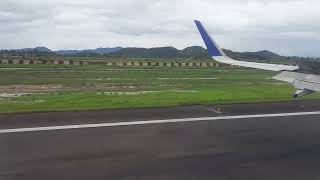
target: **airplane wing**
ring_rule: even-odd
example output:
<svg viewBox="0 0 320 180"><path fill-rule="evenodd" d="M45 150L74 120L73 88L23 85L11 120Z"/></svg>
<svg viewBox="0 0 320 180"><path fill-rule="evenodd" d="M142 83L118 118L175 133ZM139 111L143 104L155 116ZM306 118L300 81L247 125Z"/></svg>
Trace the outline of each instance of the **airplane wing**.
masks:
<svg viewBox="0 0 320 180"><path fill-rule="evenodd" d="M235 60L227 56L221 49L213 39L212 39L203 26L200 21L195 20L195 23L198 29L207 48L208 52L212 58L219 62L227 64L245 67L260 69L274 71L294 71L299 69L299 67L297 66L284 65L276 64L261 63L251 62L241 61Z"/></svg>
<svg viewBox="0 0 320 180"><path fill-rule="evenodd" d="M203 26L200 21L195 20L195 23L198 29L207 48L209 55L214 59L219 62L227 64L245 67L260 69L274 71L282 71L281 73L273 77L274 79L290 83L293 86L298 89L294 94L293 97L297 98L303 96L316 92L320 92L320 75L306 74L305 73L291 72L299 70L299 66L295 66L275 64L261 63L242 61L235 60L227 56L210 36L207 32Z"/></svg>

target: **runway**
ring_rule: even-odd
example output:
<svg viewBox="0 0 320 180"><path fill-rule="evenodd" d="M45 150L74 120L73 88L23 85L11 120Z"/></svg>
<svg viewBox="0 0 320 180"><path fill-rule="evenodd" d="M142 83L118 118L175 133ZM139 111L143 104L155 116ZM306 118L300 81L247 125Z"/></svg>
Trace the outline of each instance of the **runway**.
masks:
<svg viewBox="0 0 320 180"><path fill-rule="evenodd" d="M44 113L9 115L0 115L0 131L15 129L94 124L112 124L124 122L129 122L134 125L116 126L106 126L91 128L75 128L41 131L34 131L8 132L0 134L0 179L8 180L33 179L122 179L218 179L291 179L319 179L320 175L318 168L320 164L320 110L319 101L297 101L284 103L270 103L218 106L192 106L169 108L162 108L77 112ZM166 122L186 118L193 121ZM134 122L153 122L159 120L163 123L148 123L138 124Z"/></svg>

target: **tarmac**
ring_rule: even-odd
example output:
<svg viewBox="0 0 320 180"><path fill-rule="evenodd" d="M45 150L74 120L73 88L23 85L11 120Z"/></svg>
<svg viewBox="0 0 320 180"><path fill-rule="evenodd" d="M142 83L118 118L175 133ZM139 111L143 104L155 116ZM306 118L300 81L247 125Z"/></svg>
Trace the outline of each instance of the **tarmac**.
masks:
<svg viewBox="0 0 320 180"><path fill-rule="evenodd" d="M135 179L176 180L197 179L215 179L219 180L240 179L279 179L283 180L320 179L320 114L320 100L312 101L298 101L275 103L265 103L211 106L187 106L167 108L156 108L112 110L77 112L57 112L22 114L6 115L0 115L0 136L0 180L41 179L51 180L56 179L62 180L83 179L118 179L122 180ZM57 127L84 126L81 128L51 129L50 127ZM86 125L98 124L115 125L90 128ZM26 128L34 128L30 133L22 130ZM7 132L13 129L20 130L16 132ZM118 125L124 121L127 125ZM44 126L50 130L43 131ZM144 122L142 125L136 122Z"/></svg>

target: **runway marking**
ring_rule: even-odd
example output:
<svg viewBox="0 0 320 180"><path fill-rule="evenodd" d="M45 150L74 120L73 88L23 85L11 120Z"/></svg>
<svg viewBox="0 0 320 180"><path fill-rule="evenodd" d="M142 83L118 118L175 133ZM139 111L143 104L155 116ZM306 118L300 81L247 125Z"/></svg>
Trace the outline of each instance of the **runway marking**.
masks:
<svg viewBox="0 0 320 180"><path fill-rule="evenodd" d="M218 114L222 113L220 108L219 108L216 110L212 108L208 109L208 111L211 111Z"/></svg>
<svg viewBox="0 0 320 180"><path fill-rule="evenodd" d="M305 112L287 113L269 114L247 115L226 116L208 117L193 118L173 119L157 120L141 121L121 122L107 123L91 124L69 125L60 126L40 127L27 128L9 129L0 129L0 134L13 133L29 132L44 131L65 130L70 129L77 129L92 128L107 127L130 126L140 125L157 124L173 123L186 122L210 121L226 120L239 119L250 119L254 118L273 117L284 117L295 116L316 115L320 115L320 111L315 111L317 112Z"/></svg>

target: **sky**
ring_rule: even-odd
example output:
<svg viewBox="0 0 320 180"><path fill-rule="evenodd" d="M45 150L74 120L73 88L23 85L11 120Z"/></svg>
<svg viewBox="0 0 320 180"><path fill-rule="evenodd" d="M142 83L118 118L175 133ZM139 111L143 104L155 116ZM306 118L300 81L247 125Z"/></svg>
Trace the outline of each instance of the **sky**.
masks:
<svg viewBox="0 0 320 180"><path fill-rule="evenodd" d="M221 47L237 51L248 51L269 50L283 55L294 56L320 57L320 0L314 0L195 0L61 0L0 0L0 49L13 49L31 47L44 46L53 50L66 49L91 49L101 47L152 47L171 46L181 49L190 46L205 46L192 20L197 19L201 21L208 31Z"/></svg>

